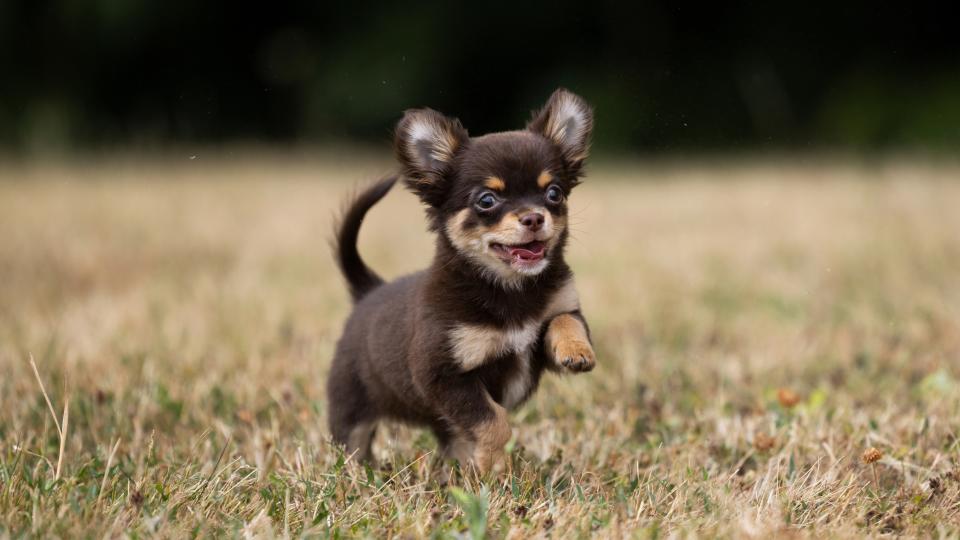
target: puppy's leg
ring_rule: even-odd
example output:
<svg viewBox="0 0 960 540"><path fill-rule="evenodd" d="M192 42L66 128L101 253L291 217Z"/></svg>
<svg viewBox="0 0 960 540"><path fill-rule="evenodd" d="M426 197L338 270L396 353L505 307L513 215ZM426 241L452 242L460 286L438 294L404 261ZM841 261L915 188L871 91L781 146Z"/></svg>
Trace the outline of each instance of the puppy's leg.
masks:
<svg viewBox="0 0 960 540"><path fill-rule="evenodd" d="M374 420L364 420L356 424L351 428L347 439L346 450L348 455L354 455L357 460L363 462L373 461L372 448L372 443L376 430L377 422Z"/></svg>
<svg viewBox="0 0 960 540"><path fill-rule="evenodd" d="M588 330L585 322L579 312L560 314L550 321L545 334L545 343L547 356L551 359L555 367L567 369L574 372L583 372L592 370L595 365L595 354L591 345Z"/></svg>
<svg viewBox="0 0 960 540"><path fill-rule="evenodd" d="M492 418L487 419L474 426L471 433L475 441L475 446L473 450L473 460L482 475L488 472L504 454L504 447L511 438L512 432L509 422L506 409L493 401L487 393L486 398L493 414Z"/></svg>
<svg viewBox="0 0 960 540"><path fill-rule="evenodd" d="M339 406L331 405L330 416L330 428L335 442L343 446L347 455L352 455L356 461L372 461L372 443L377 424L376 418L365 415L356 410L349 410Z"/></svg>
<svg viewBox="0 0 960 540"><path fill-rule="evenodd" d="M372 461L372 441L375 434L377 423L377 419L359 413L355 410L348 410L340 406L331 406L330 415L330 427L334 442L343 446L347 455L352 455L356 461Z"/></svg>
<svg viewBox="0 0 960 540"><path fill-rule="evenodd" d="M328 417L330 429L334 442L344 446L347 453L359 461L368 461L372 459L372 442L376 427L378 416L375 408L369 399L362 383L349 365L335 360L328 382Z"/></svg>
<svg viewBox="0 0 960 540"><path fill-rule="evenodd" d="M462 435L458 435L455 430L442 424L434 425L432 429L438 441L440 454L445 459L454 459L462 463L469 463L472 459L474 449L475 445L470 437Z"/></svg>
<svg viewBox="0 0 960 540"><path fill-rule="evenodd" d="M504 447L511 437L511 428L508 421L506 409L494 402L480 380L464 373L437 381L432 387L431 394L438 398L441 410L448 425L446 434L449 438L442 442L446 455L456 458L463 466L471 462L481 474L486 474L503 454Z"/></svg>

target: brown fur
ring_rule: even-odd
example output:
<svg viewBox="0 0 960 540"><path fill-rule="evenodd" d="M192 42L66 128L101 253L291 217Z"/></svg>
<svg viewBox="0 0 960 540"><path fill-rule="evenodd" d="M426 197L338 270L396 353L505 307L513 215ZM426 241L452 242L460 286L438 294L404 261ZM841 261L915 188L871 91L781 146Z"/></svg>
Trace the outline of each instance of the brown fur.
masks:
<svg viewBox="0 0 960 540"><path fill-rule="evenodd" d="M569 267L563 259L567 233L567 197L579 182L592 126L592 111L581 98L559 89L525 129L470 138L459 122L427 109L408 111L398 126L396 147L406 185L425 203L431 229L438 233L434 261L426 270L385 283L363 263L356 251L356 239L364 213L386 194L397 178L387 178L359 195L346 213L337 238L337 257L356 303L338 343L328 382L330 426L334 440L363 460L371 457L370 443L378 420L392 419L431 427L446 455L486 471L496 462L511 434L507 414L533 393L544 370L578 372L593 368L594 356Z"/></svg>

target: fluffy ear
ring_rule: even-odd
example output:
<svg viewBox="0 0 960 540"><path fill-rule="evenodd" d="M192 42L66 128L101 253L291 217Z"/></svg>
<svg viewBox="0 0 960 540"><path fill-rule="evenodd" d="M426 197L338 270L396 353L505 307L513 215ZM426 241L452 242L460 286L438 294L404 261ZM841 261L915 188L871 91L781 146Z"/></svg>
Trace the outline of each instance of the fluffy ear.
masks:
<svg viewBox="0 0 960 540"><path fill-rule="evenodd" d="M542 135L557 144L563 152L564 157L570 167L575 169L579 168L588 155L591 131L593 126L593 110L580 96L561 88L555 91L541 110L536 113L528 125L528 129Z"/></svg>
<svg viewBox="0 0 960 540"><path fill-rule="evenodd" d="M423 201L432 206L440 206L445 195L447 180L445 176L449 173L451 163L457 151L461 149L468 140L468 134L457 119L449 118L431 109L407 110L398 124L395 136L395 148L398 159L403 167L407 186L419 196Z"/></svg>

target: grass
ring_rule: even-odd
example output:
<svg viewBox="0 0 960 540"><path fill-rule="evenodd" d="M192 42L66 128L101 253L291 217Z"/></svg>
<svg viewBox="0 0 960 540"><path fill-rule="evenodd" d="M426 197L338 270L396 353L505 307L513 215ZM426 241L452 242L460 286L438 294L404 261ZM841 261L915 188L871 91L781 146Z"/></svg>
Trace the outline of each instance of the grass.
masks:
<svg viewBox="0 0 960 540"><path fill-rule="evenodd" d="M351 184L388 170L388 164L340 158L244 155L220 159L7 165L0 174L0 536L157 536L510 537L808 536L839 537L869 535L956 536L960 533L960 191L956 166L890 161L872 164L764 162L683 165L599 164L573 198L575 235L569 251L598 350L599 368L588 375L547 379L533 400L512 415L515 434L504 474L479 480L439 460L429 434L401 426L386 426L377 437L378 467L363 467L330 445L325 426L324 376L349 303L326 249L332 214ZM391 277L427 264L432 246L413 196L397 190L375 209L363 231L361 249L373 266Z"/></svg>

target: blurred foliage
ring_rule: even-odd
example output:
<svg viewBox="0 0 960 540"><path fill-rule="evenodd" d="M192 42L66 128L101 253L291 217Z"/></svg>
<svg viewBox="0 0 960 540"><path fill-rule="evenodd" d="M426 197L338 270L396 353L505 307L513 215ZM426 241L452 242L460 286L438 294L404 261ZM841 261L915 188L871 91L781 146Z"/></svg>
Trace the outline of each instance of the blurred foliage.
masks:
<svg viewBox="0 0 960 540"><path fill-rule="evenodd" d="M274 142L385 141L403 108L427 105L460 117L473 134L517 126L560 84L585 95L596 107L600 128L596 143L607 150L651 151L749 147L950 148L960 142L960 49L953 19L935 8L901 4L809 2L787 6L776 4L619 3L610 1L503 2L339 3L298 0L277 3L120 0L3 0L0 11L0 145L15 152L98 146L148 148L165 145L235 141Z"/></svg>

